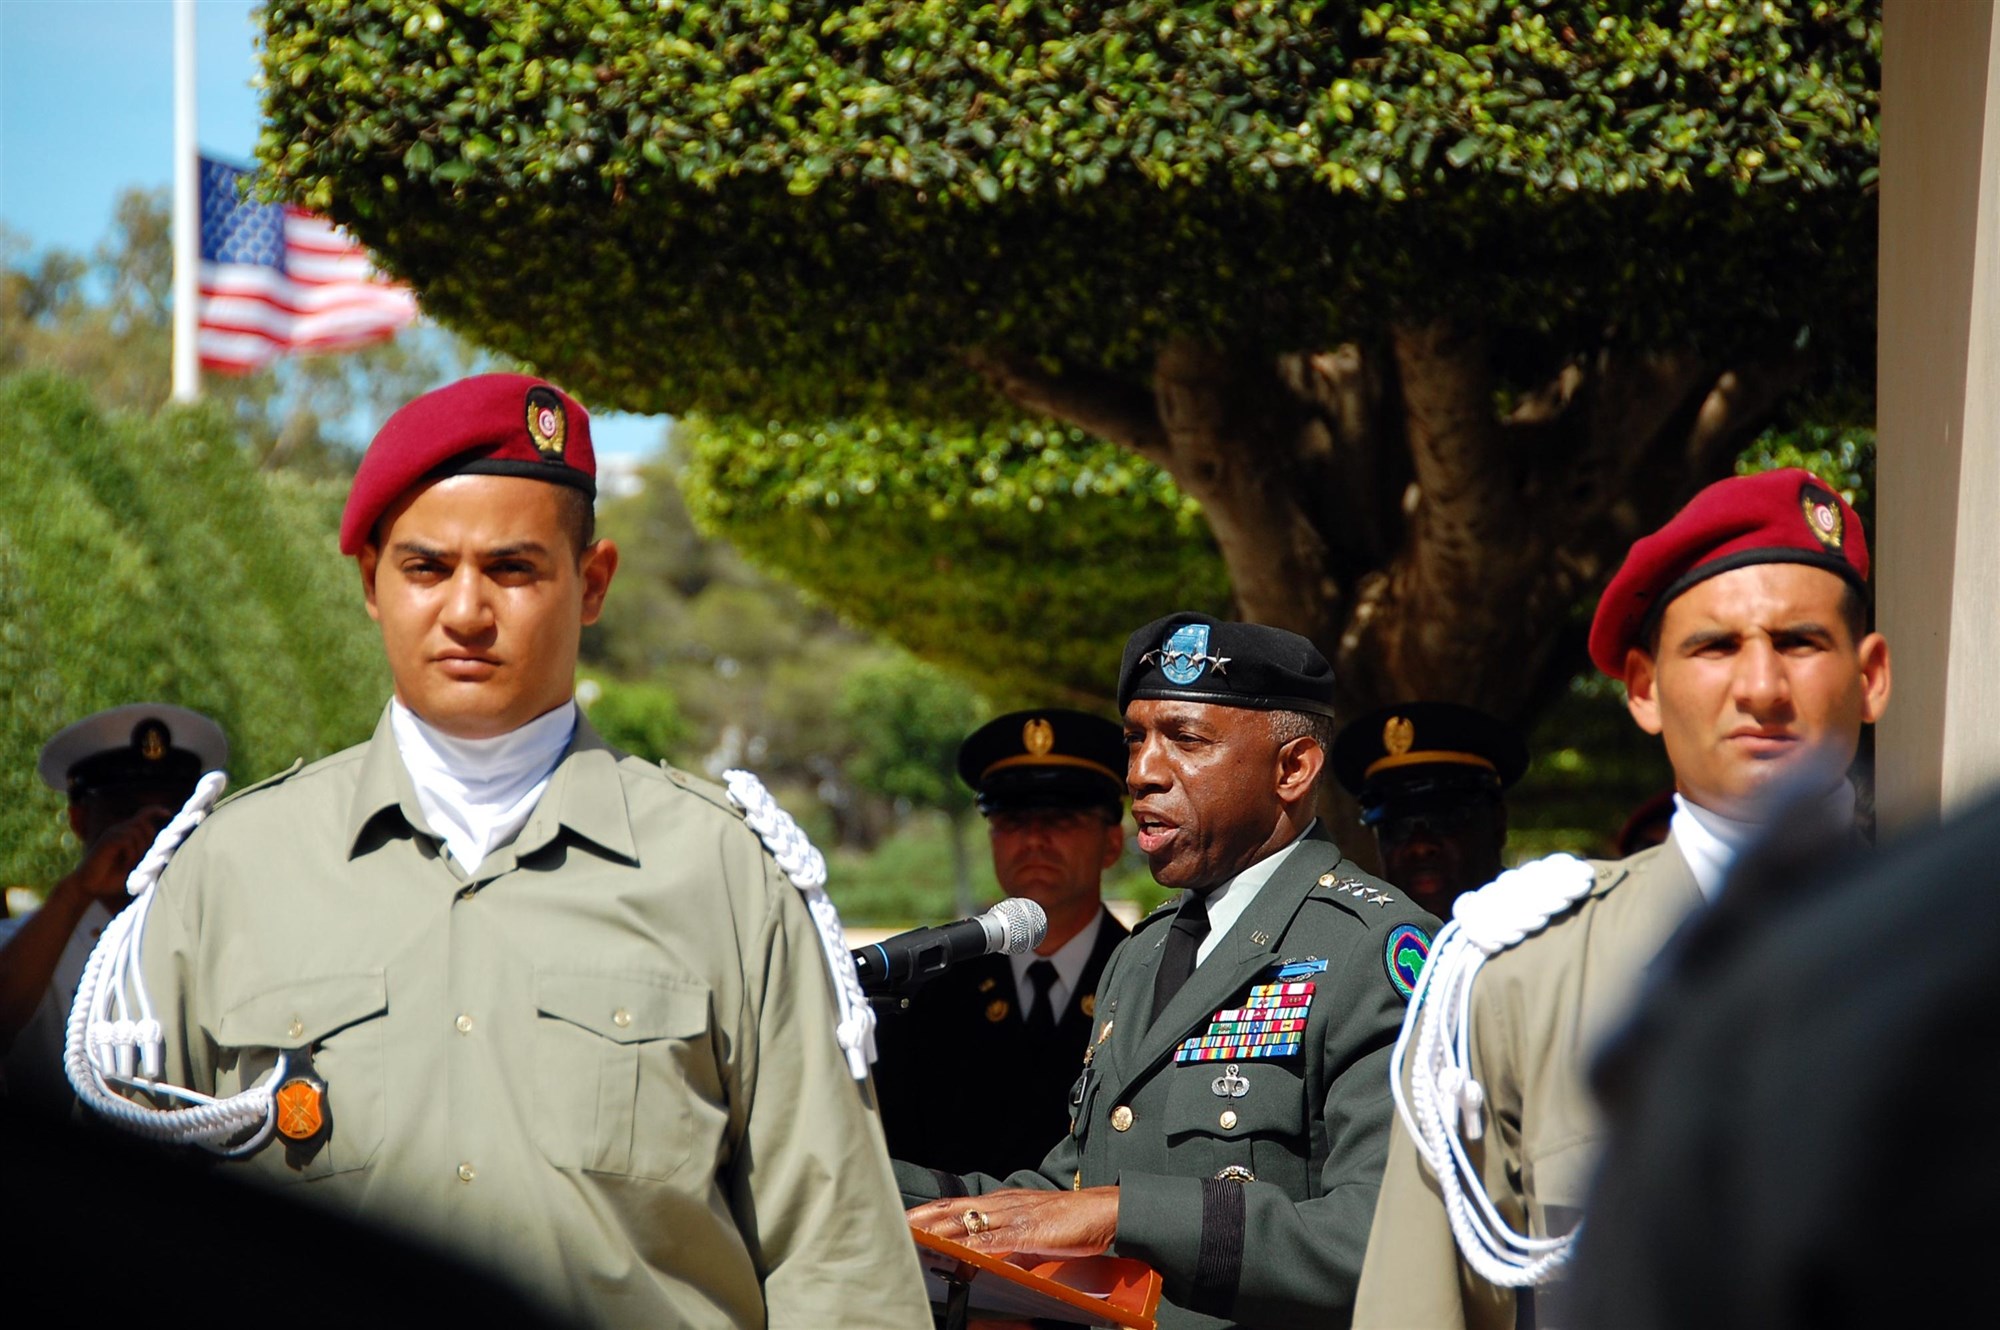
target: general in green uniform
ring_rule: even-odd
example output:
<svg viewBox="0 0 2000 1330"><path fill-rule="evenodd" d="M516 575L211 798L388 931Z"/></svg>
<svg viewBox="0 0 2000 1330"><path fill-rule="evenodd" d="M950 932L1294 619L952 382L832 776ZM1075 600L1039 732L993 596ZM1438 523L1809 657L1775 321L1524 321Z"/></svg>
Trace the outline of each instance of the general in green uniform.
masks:
<svg viewBox="0 0 2000 1330"><path fill-rule="evenodd" d="M1100 1250L1145 1261L1164 1275L1161 1327L1340 1325L1348 1320L1389 1133L1388 1055L1410 987L1418 978L1436 920L1348 860L1311 814L1331 729L1331 670L1305 639L1273 629L1178 613L1134 633L1121 675L1134 820L1157 879L1188 890L1145 920L1114 954L1097 991L1094 1034L1072 1094L1072 1128L1037 1169L1004 1178L949 1175L899 1160L896 1171L908 1199L947 1198L913 1212L912 1219L952 1238L995 1250L1074 1255ZM1042 1199L1051 1191L1071 1193L1074 1206Z"/></svg>
<svg viewBox="0 0 2000 1330"><path fill-rule="evenodd" d="M596 618L616 551L591 539L558 467L588 470L587 420L574 401L532 378L495 374L420 397L384 426L359 474L343 527L396 674L397 694L370 741L244 793L216 810L177 854L160 884L144 938L143 971L167 1035L167 1080L220 1095L250 1087L286 1053L273 1140L246 1164L261 1179L341 1211L429 1239L511 1277L559 1312L597 1324L724 1327L921 1325L926 1305L866 1079L856 1080L835 1036L837 998L814 921L792 882L721 791L607 748L569 698L579 624ZM340 1277L299 1251L300 1280Z"/></svg>
<svg viewBox="0 0 2000 1330"><path fill-rule="evenodd" d="M1632 550L1600 602L1590 637L1593 661L1625 683L1635 723L1663 737L1679 791L1667 842L1615 863L1543 862L1517 870L1455 905L1455 930L1478 929L1484 943L1466 950L1452 933L1441 939L1426 993L1410 1013L1410 1047L1460 1009L1450 977L1469 975L1465 1064L1408 1059L1409 1102L1419 1105L1418 1078L1447 1111L1398 1117L1362 1278L1355 1324L1388 1329L1573 1325L1561 1272L1598 1164L1605 1129L1584 1073L1608 1033L1626 1017L1645 970L1674 929L1718 892L1737 853L1761 836L1776 797L1788 798L1787 819L1835 845L1853 837L1854 792L1845 779L1863 726L1881 715L1890 691L1888 644L1866 629L1867 543L1854 511L1808 472L1790 469L1719 481ZM1479 1187L1520 1244L1479 1220ZM1472 1168L1431 1165L1452 1159L1453 1136Z"/></svg>

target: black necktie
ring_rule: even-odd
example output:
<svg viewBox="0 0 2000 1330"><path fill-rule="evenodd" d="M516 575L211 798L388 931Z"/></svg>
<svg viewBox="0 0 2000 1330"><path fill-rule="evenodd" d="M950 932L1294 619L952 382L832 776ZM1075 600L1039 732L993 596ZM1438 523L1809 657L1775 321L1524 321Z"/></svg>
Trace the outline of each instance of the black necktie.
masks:
<svg viewBox="0 0 2000 1330"><path fill-rule="evenodd" d="M1198 948L1210 931L1205 898L1190 889L1184 895L1165 942L1156 979L1151 1020L1156 1020L1196 967Z"/></svg>
<svg viewBox="0 0 2000 1330"><path fill-rule="evenodd" d="M1034 988L1034 1002L1026 1017L1026 1025L1030 1034L1040 1038L1053 1036L1056 1026L1052 997L1052 989L1059 975L1052 962L1046 959L1038 959L1028 967L1027 976Z"/></svg>

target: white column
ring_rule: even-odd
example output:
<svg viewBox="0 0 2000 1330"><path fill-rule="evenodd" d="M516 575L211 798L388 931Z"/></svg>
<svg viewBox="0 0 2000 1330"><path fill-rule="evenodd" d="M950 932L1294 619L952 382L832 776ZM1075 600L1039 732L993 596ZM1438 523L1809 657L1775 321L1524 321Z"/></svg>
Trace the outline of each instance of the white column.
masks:
<svg viewBox="0 0 2000 1330"><path fill-rule="evenodd" d="M1879 275L1877 573L1878 624L1891 642L1895 688L1877 738L1877 809L1884 829L1931 823L2000 778L2000 57L2000 34L1991 0L1891 0L1885 11Z"/></svg>
<svg viewBox="0 0 2000 1330"><path fill-rule="evenodd" d="M172 400L180 402L194 402L200 395L200 375L197 349L199 284L199 175L195 75L195 0L174 0L174 189L172 219L173 243L173 333Z"/></svg>

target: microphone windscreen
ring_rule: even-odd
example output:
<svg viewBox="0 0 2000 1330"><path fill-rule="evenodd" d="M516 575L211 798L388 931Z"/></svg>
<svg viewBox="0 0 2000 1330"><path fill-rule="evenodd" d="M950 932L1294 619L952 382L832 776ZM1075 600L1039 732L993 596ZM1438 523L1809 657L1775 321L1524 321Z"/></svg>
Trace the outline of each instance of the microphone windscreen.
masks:
<svg viewBox="0 0 2000 1330"><path fill-rule="evenodd" d="M989 910L988 917L999 923L1003 931L1003 938L997 950L1003 954L1014 955L1026 954L1038 946L1046 935L1047 921L1044 910L1034 901L1018 897L1008 897L999 902Z"/></svg>

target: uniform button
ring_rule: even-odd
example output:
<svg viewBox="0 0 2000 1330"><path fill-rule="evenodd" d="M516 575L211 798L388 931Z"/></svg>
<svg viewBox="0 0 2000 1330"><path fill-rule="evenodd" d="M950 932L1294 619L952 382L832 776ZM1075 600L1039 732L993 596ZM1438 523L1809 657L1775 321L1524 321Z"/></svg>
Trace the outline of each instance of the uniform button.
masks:
<svg viewBox="0 0 2000 1330"><path fill-rule="evenodd" d="M1220 1116L1220 1126L1226 1130L1232 1130L1237 1126L1238 1116L1233 1110L1226 1110Z"/></svg>
<svg viewBox="0 0 2000 1330"><path fill-rule="evenodd" d="M476 1173L474 1166L469 1162L462 1162L457 1169L457 1175L461 1181L468 1183L474 1180Z"/></svg>
<svg viewBox="0 0 2000 1330"><path fill-rule="evenodd" d="M291 1021L288 1027L288 1037L295 1039L302 1038L304 1031L303 1021L296 1015Z"/></svg>
<svg viewBox="0 0 2000 1330"><path fill-rule="evenodd" d="M630 1026L632 1019L631 1013L626 1009L622 1007L613 1012L612 1018L613 1024L622 1029Z"/></svg>
<svg viewBox="0 0 2000 1330"><path fill-rule="evenodd" d="M455 1021L455 1027L462 1034L470 1033L474 1026L473 1018L468 1014L459 1014Z"/></svg>
<svg viewBox="0 0 2000 1330"><path fill-rule="evenodd" d="M1134 1115L1132 1109L1125 1105L1116 1106L1110 1116L1111 1125L1116 1131L1125 1132L1132 1126Z"/></svg>

